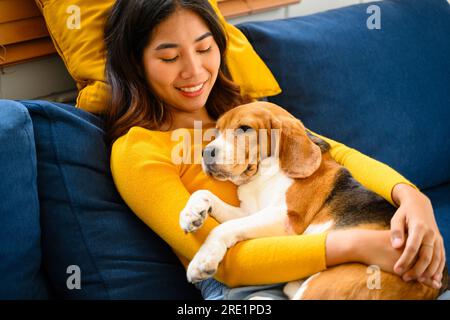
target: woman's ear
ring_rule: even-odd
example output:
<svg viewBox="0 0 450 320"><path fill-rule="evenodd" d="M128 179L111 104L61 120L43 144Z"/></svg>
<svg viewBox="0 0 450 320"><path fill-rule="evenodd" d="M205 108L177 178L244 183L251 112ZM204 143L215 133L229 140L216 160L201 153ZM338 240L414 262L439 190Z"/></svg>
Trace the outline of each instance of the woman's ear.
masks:
<svg viewBox="0 0 450 320"><path fill-rule="evenodd" d="M306 178L312 175L319 167L321 163L322 157L321 149L309 139L303 126L299 120L295 119L290 119L282 122L280 145L280 151L279 155L280 161L280 168L291 178Z"/></svg>

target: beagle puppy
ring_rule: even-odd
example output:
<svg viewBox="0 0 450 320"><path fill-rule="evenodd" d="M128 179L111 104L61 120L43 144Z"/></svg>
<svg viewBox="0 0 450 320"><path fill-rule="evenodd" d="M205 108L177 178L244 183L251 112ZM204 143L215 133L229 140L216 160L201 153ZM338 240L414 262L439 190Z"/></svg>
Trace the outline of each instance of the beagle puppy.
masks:
<svg viewBox="0 0 450 320"><path fill-rule="evenodd" d="M188 266L187 277L190 282L198 282L214 275L227 250L239 241L262 237L320 233L328 230L350 228L389 229L391 220L396 210L389 202L364 187L354 179L348 171L332 159L326 142L308 132L301 122L281 107L267 102L255 102L234 108L223 115L215 124L219 135L203 149L202 168L206 174L220 180L228 180L238 185L238 197L241 202L240 207L230 206L209 191L201 190L194 192L180 215L180 225L185 232L193 232L201 227L208 214L215 218L220 224L208 236L201 248ZM405 282L396 275L380 271L381 286L375 289L368 286L368 266L356 263L349 263L329 268L306 279L287 283L284 291L290 299L435 299L445 288L438 290L426 286L418 282ZM447 283L446 278L442 280L444 288Z"/></svg>

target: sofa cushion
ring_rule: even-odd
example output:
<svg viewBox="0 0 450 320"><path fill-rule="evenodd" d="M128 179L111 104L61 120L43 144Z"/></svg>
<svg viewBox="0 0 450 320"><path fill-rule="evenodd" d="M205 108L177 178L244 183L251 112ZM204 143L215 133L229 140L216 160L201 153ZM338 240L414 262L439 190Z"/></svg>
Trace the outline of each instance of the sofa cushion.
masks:
<svg viewBox="0 0 450 320"><path fill-rule="evenodd" d="M284 92L268 99L286 108L304 121L305 125L314 131L346 144L393 167L421 188L434 186L450 181L450 144L448 140L450 133L450 43L449 39L450 21L450 4L445 0L384 0L386 1L356 5L307 16L283 20L246 23L238 26L244 32L277 79ZM368 29L366 22L374 11L366 12L370 5L378 5L381 21L381 29Z"/></svg>
<svg viewBox="0 0 450 320"><path fill-rule="evenodd" d="M0 300L9 299L44 299L49 296L46 285L44 275L41 270L41 247L40 240L41 234L39 218L39 203L37 189L37 178L36 155L32 123L26 108L14 101L0 100L0 221Z"/></svg>
<svg viewBox="0 0 450 320"><path fill-rule="evenodd" d="M200 297L197 289L187 283L184 268L168 246L142 222L133 213L124 203L115 188L109 169L109 159L103 139L102 123L98 117L71 106L41 101L21 101L27 107L33 121L38 163L38 189L41 206L43 259L52 284L59 297L82 299L192 299ZM76 276L80 270L81 289L77 289Z"/></svg>
<svg viewBox="0 0 450 320"><path fill-rule="evenodd" d="M440 186L430 189L423 191L430 199L433 205L434 210L437 223L444 239L446 251L446 259L450 264L450 184L445 184L447 185Z"/></svg>

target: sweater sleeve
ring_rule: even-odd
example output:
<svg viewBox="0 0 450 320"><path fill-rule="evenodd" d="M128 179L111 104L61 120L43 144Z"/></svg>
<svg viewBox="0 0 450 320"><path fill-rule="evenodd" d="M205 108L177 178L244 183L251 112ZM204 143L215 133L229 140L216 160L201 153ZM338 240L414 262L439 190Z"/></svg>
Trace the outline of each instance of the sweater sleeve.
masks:
<svg viewBox="0 0 450 320"><path fill-rule="evenodd" d="M395 186L402 183L407 184L417 189L417 187L396 171L387 165L369 157L354 149L350 148L343 144L325 137L312 132L315 135L321 138L331 146L330 153L333 159L341 165L347 168L355 179L368 189L376 193L381 196L392 204L396 205L392 198L392 192Z"/></svg>
<svg viewBox="0 0 450 320"><path fill-rule="evenodd" d="M136 215L170 245L173 250L183 259L191 260L202 244L211 230L219 224L209 216L202 228L191 234L184 234L179 224L179 214L187 202L190 194L182 183L177 166L172 163L169 156L141 137L129 133L116 141L113 146L111 156L111 168L114 181L119 192L123 199ZM254 285L284 282L303 278L326 269L325 246L326 233L321 234L262 238L239 242L233 247L229 249L216 274L216 279L231 287L247 285Z"/></svg>

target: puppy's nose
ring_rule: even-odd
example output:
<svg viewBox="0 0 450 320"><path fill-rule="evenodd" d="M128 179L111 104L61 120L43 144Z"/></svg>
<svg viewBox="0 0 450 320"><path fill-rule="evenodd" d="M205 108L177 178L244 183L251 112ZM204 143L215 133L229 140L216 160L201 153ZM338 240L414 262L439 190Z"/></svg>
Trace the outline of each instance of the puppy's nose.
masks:
<svg viewBox="0 0 450 320"><path fill-rule="evenodd" d="M207 164L210 164L214 162L215 154L216 156L216 151L214 147L206 147L202 152L202 156L204 160Z"/></svg>
<svg viewBox="0 0 450 320"><path fill-rule="evenodd" d="M202 156L211 157L215 157L215 148L213 147L207 147L209 148L205 148L202 152Z"/></svg>

